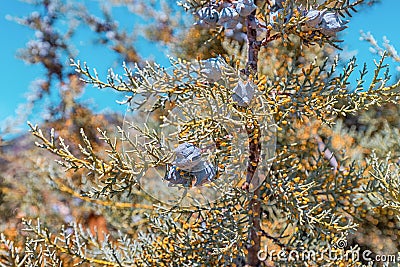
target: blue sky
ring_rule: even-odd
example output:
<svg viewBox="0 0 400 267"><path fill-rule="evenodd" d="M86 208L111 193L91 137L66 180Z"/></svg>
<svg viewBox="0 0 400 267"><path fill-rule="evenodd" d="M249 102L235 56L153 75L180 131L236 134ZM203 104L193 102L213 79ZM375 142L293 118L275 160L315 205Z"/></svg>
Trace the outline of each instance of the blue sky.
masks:
<svg viewBox="0 0 400 267"><path fill-rule="evenodd" d="M370 45L365 41L360 41L360 30L371 33L375 38L379 44L383 44L383 37L386 36L394 47L400 50L400 29L397 16L399 16L398 10L400 10L400 0L382 0L380 4L377 4L371 8L364 8L359 12L354 14L349 23L347 24L349 28L344 31L341 37L345 42L341 45L345 52L354 52L357 58L358 65L361 66L366 62L371 74L374 66L373 59L379 59L380 57L369 52ZM392 75L396 74L395 68L400 65L400 64L395 62L388 58L385 62L389 64L393 70Z"/></svg>
<svg viewBox="0 0 400 267"><path fill-rule="evenodd" d="M0 43L0 78L1 82L0 95L0 130L4 124L5 119L15 117L18 105L26 102L24 95L28 90L32 81L41 77L43 72L40 66L28 65L16 57L17 50L24 47L27 41L34 36L33 31L12 21L6 19L6 15L17 16L24 16L34 11L32 5L16 0L0 1L0 33L3 37ZM371 70L373 66L373 59L378 57L368 52L369 44L359 40L361 30L372 33L380 43L383 36L387 36L395 47L400 48L400 27L396 24L400 4L400 0L383 0L381 4L378 4L372 8L365 8L361 12L354 14L350 21L348 29L342 34L344 53L355 53L358 58L359 65L366 61ZM91 40L86 37L84 31L75 37L80 41L75 46L79 53L77 58L88 62L89 66L96 67L100 76L105 77L108 67L117 67L114 55L105 53L100 47L91 45ZM122 97L110 91L100 91L96 89L88 88L82 98L84 102L92 98L91 105L97 112L108 109L124 111L122 107L114 102ZM146 58L152 58L163 65L168 61L162 56L163 52L161 48L142 41L138 41L138 51ZM112 12L120 19L121 25L128 20L121 7ZM89 5L98 6L98 1L89 1ZM388 60L394 69L398 64Z"/></svg>

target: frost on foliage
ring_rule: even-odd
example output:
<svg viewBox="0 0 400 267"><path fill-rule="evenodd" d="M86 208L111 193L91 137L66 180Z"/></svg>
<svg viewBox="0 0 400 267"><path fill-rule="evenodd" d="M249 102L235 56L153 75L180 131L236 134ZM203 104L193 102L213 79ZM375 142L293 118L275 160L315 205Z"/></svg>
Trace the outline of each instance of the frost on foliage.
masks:
<svg viewBox="0 0 400 267"><path fill-rule="evenodd" d="M389 39L385 36L383 36L383 43L380 45L373 35L369 32L366 33L362 31L360 33L361 35L360 40L363 40L368 42L371 46L369 49L370 52L377 55L381 56L385 53L396 62L400 62L400 57L398 52L396 48L391 44ZM397 66L395 70L400 71L399 66Z"/></svg>
<svg viewBox="0 0 400 267"><path fill-rule="evenodd" d="M176 159L169 168L164 179L170 182L171 185L181 185L185 187L191 187L192 181L196 181L195 182L194 186L200 186L207 182L212 181L216 175L216 168L211 164L203 160L202 159L201 149L197 147L192 144L186 142L181 144L175 149Z"/></svg>
<svg viewBox="0 0 400 267"><path fill-rule="evenodd" d="M251 81L245 82L241 80L240 80L237 85L234 89L234 93L232 96L232 100L236 102L239 106L244 107L248 106L253 98L254 97L255 89L255 85Z"/></svg>

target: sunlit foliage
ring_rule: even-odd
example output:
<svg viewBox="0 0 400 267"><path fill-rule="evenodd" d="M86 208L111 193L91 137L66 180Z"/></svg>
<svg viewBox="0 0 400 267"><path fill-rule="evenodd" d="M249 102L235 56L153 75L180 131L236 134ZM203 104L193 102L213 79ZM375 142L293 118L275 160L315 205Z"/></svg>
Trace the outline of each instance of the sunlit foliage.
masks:
<svg viewBox="0 0 400 267"><path fill-rule="evenodd" d="M84 19L125 61L122 74L116 74L111 68L107 77L99 77L95 70L77 59L70 62L74 72L69 74L68 89L62 98L63 116L44 125L28 124L38 146L52 155L31 149L27 155L24 174L30 182L23 186L21 180L1 184L2 193L0 200L10 206L17 205L21 212L14 221L5 219L7 226L0 238L0 264L7 266L243 266L357 266L367 263L349 258L312 257L292 262L276 258L261 259L259 252L267 247L276 251L322 253L328 249L336 253L363 251L369 249L376 254L398 252L400 235L399 150L399 81L392 82L385 60L388 56L398 58L394 50L382 53L373 70L358 68L355 57L344 63L331 52L340 49L340 32L344 30L345 21L361 6L362 1L329 0L325 1L206 1L188 0L179 2L180 10L194 15L195 24L174 35L176 26L170 16L177 8L163 4L146 6L135 1L113 1L117 4L125 4L132 10L166 15L149 27L148 35L155 26L163 29L149 39L168 44L179 57L170 57L171 67L167 68L153 62L144 63L109 14L103 22L80 9ZM245 173L237 183L221 183L221 197L212 202L185 207L167 204L143 190L141 181L152 178L151 168L165 169L174 164L174 150L166 146L160 128L178 124L176 136L180 143L190 143L197 146L204 140L212 140L217 144L216 167L221 176L211 182L218 184L222 177L238 177ZM79 92L84 84L101 89L110 88L126 96L121 103L138 112L143 108L152 113L151 120L124 121L93 114L67 94ZM68 51L65 39L52 28L47 33L49 37L63 40L46 48L47 53L34 54L30 45L22 56L25 60L44 64L48 71L47 84L56 79L64 82L65 68L57 59L56 50ZM239 125L247 134L248 159L244 169L241 160L230 159L237 151L224 125ZM257 159L257 144L266 139L275 141L273 157L268 162ZM234 27L218 20L223 8L235 8L239 15L227 14L238 21ZM13 186L25 191L27 202L21 204L9 194ZM29 201L41 199L47 204L53 201L56 207L51 212L39 205L29 205ZM180 108L189 120L177 119L167 115L175 108ZM254 175L263 178L259 187L251 188L252 170L263 170ZM36 30L42 30L41 17L36 15ZM367 83L365 79L368 70L373 72L372 82ZM50 11L49 6L57 1L38 2ZM238 8L240 3L249 7L249 14ZM62 15L52 10L53 21ZM58 165L48 163L50 157L55 157ZM22 226L15 227L17 219L22 219ZM15 161L9 154L5 154L6 160ZM248 89L239 91L238 84ZM45 27L53 27L50 19ZM309 15L317 10L317 16ZM350 82L355 75L356 83Z"/></svg>

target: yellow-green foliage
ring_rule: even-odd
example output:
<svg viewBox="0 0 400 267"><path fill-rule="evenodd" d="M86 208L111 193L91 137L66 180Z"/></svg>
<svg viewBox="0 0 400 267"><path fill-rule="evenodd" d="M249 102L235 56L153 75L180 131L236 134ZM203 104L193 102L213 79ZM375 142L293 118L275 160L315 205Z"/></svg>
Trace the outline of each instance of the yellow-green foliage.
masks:
<svg viewBox="0 0 400 267"><path fill-rule="evenodd" d="M52 129L48 135L35 125L29 124L38 146L54 154L66 174L57 169L44 172L58 191L69 197L73 197L98 210L107 222L106 236L98 231L91 231L76 223L46 227L46 216L33 223L28 217L23 221L25 238L19 241L23 249L13 244L3 234L0 239L0 264L7 266L69 266L74 264L84 266L243 266L250 261L254 246L289 251L314 251L320 254L329 247L339 253L343 247L338 243L346 239L347 251L360 249L357 244L378 253L399 250L400 226L398 216L400 212L398 122L399 82L392 84L385 64L386 52L376 64L372 83L364 84L366 69L362 70L355 86L350 84L350 77L357 74L355 57L346 63L341 71L337 70L339 57L326 57L328 51L335 49L338 45L336 38L305 27L306 18L296 8L288 21L266 26L267 34L260 44L261 48L258 54L258 72L243 76L247 65L247 48L238 42L226 39L221 29L207 31L191 28L189 32L198 46L203 45L205 31L216 49L202 52L200 58L191 60L194 56L187 39L179 53L188 52L187 60L171 58L172 67L168 70L152 62L132 69L123 64L124 73L117 75L112 72L104 80L79 61L70 62L85 82L99 88L109 88L126 94L126 104L139 109L154 96L157 100L153 106L153 124L131 122L127 127L116 125L118 133L98 129L96 146L83 128L80 132L81 140L70 140L66 132L62 138ZM222 131L219 125L234 123L244 127L252 123L256 125L259 118L267 116L276 136L264 138L276 138L276 148L273 160L264 181L256 191L249 191L241 187L242 183L221 187L221 198L213 202L189 207L169 206L141 191L139 179L150 179L147 171L154 167L164 167L173 162L173 151L162 147L162 138L157 130L170 110L176 107L184 110L202 108L205 103L224 107L213 117L208 117L207 111L203 112L203 119L196 120L195 114L187 121L180 121L179 141L196 143L200 140L219 136ZM258 109L239 108L231 101L233 89L244 76L257 86ZM275 261L263 261L264 266L360 266L360 262L345 258L318 257L300 262L282 263ZM204 63L200 59L223 52L225 64L219 82L211 82L201 71ZM320 10L328 8L345 14L354 9L361 1L328 0L319 5ZM269 1L260 1L256 16L261 21L270 21ZM181 3L188 12L195 12L210 2L190 0ZM241 161L225 166L224 172L232 176L239 174ZM378 113L381 106L393 111L386 124ZM84 183L75 183L70 180L73 170L86 179ZM394 241L384 248L365 241L368 237L377 242ZM368 229L382 229L382 234L369 236ZM235 122L224 114L225 110L235 113ZM286 1L285 13L290 5L297 6L296 1ZM378 226L381 221L387 226Z"/></svg>

